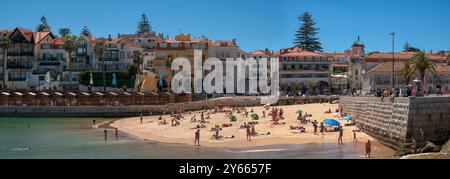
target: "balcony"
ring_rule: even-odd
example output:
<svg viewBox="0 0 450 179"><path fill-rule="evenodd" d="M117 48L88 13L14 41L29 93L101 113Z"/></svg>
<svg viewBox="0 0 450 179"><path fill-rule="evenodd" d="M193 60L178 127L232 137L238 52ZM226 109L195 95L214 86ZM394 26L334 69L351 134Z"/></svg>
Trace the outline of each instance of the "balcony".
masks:
<svg viewBox="0 0 450 179"><path fill-rule="evenodd" d="M21 81L26 81L26 78L14 77L16 78L10 77L8 77L8 81L16 81L14 82Z"/></svg>
<svg viewBox="0 0 450 179"><path fill-rule="evenodd" d="M20 52L14 51L8 51L7 55L10 56L34 56L34 53L32 52L22 52L18 51Z"/></svg>
<svg viewBox="0 0 450 179"><path fill-rule="evenodd" d="M33 64L31 63L7 63L7 68L10 69L29 69L33 68Z"/></svg>
<svg viewBox="0 0 450 179"><path fill-rule="evenodd" d="M60 66L61 64L61 62L55 61L46 61L42 62L39 62L39 65L42 66Z"/></svg>

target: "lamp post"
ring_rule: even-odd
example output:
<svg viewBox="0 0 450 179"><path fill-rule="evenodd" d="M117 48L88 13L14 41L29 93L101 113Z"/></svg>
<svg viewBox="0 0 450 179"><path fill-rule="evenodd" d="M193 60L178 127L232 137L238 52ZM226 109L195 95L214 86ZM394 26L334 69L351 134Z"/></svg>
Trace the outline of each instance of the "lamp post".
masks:
<svg viewBox="0 0 450 179"><path fill-rule="evenodd" d="M396 88L395 87L395 32L393 32L389 34L392 35L392 89Z"/></svg>

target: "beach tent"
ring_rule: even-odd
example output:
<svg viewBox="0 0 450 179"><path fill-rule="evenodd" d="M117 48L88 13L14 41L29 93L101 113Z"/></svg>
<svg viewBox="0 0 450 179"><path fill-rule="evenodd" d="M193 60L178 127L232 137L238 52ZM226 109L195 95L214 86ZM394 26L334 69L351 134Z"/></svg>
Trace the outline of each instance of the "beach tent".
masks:
<svg viewBox="0 0 450 179"><path fill-rule="evenodd" d="M325 125L332 126L340 126L340 124L337 120L333 119L326 119L323 121Z"/></svg>
<svg viewBox="0 0 450 179"><path fill-rule="evenodd" d="M252 113L251 116L252 119L255 120L259 120L259 118L258 114L254 113Z"/></svg>
<svg viewBox="0 0 450 179"><path fill-rule="evenodd" d="M228 118L231 120L229 121L236 122L237 121L237 117L234 115L230 115Z"/></svg>
<svg viewBox="0 0 450 179"><path fill-rule="evenodd" d="M343 119L347 121L352 121L353 119L352 118L348 116L344 116Z"/></svg>

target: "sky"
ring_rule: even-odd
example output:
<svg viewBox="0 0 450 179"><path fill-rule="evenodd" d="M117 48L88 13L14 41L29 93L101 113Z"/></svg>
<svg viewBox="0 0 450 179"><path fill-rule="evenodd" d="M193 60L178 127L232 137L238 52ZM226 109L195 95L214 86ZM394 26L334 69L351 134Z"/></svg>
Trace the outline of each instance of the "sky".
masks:
<svg viewBox="0 0 450 179"><path fill-rule="evenodd" d="M188 33L195 37L205 36L213 40L224 40L236 38L239 46L247 52L266 48L277 50L293 46L294 33L301 26L297 17L305 12L311 12L320 31L318 35L325 52L342 52L351 47L352 43L356 41L359 35L366 47L366 51L392 51L392 37L388 34L395 32L396 51L401 51L407 40L412 46L429 51L450 50L450 1L446 0L163 0L25 0L19 1L4 1L0 13L0 29L11 29L18 27L33 29L39 22L40 17L44 15L55 33L60 27L69 27L73 33L78 34L84 25L88 26L92 33L96 36L106 37L110 34L115 37L118 33L134 33L142 13L146 13L149 17L153 29L158 33L163 33L168 35L172 38L181 32Z"/></svg>

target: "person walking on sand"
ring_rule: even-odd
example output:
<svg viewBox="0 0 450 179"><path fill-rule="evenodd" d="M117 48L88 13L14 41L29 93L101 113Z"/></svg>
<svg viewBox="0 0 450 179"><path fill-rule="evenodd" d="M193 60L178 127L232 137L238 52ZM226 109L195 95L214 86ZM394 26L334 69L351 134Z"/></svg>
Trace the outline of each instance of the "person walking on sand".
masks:
<svg viewBox="0 0 450 179"><path fill-rule="evenodd" d="M266 114L266 113L263 109L263 118L265 118Z"/></svg>
<svg viewBox="0 0 450 179"><path fill-rule="evenodd" d="M357 139L357 137L356 130L353 130L353 134L354 134L353 140L354 142L358 142Z"/></svg>
<svg viewBox="0 0 450 179"><path fill-rule="evenodd" d="M143 124L143 117L141 113L140 118L140 124Z"/></svg>
<svg viewBox="0 0 450 179"><path fill-rule="evenodd" d="M341 125L339 128L339 133L338 144L343 144L343 128Z"/></svg>
<svg viewBox="0 0 450 179"><path fill-rule="evenodd" d="M118 128L115 128L115 137L117 141L118 139Z"/></svg>
<svg viewBox="0 0 450 179"><path fill-rule="evenodd" d="M200 130L198 129L195 133L195 137L194 146L200 146Z"/></svg>
<svg viewBox="0 0 450 179"><path fill-rule="evenodd" d="M318 128L316 119L313 123L314 130L314 134L318 133L317 132L317 128Z"/></svg>
<svg viewBox="0 0 450 179"><path fill-rule="evenodd" d="M96 120L93 120L93 126L96 126Z"/></svg>
<svg viewBox="0 0 450 179"><path fill-rule="evenodd" d="M104 130L104 140L107 141L107 130Z"/></svg>
<svg viewBox="0 0 450 179"><path fill-rule="evenodd" d="M251 141L251 131L249 125L247 128L246 126L246 130L247 140L250 141Z"/></svg>
<svg viewBox="0 0 450 179"><path fill-rule="evenodd" d="M368 142L367 142L365 147L366 151L365 157L370 158L371 154L371 149L372 147L371 142L369 139Z"/></svg>
<svg viewBox="0 0 450 179"><path fill-rule="evenodd" d="M325 129L324 123L322 121L320 124L320 131L321 135L324 135Z"/></svg>

